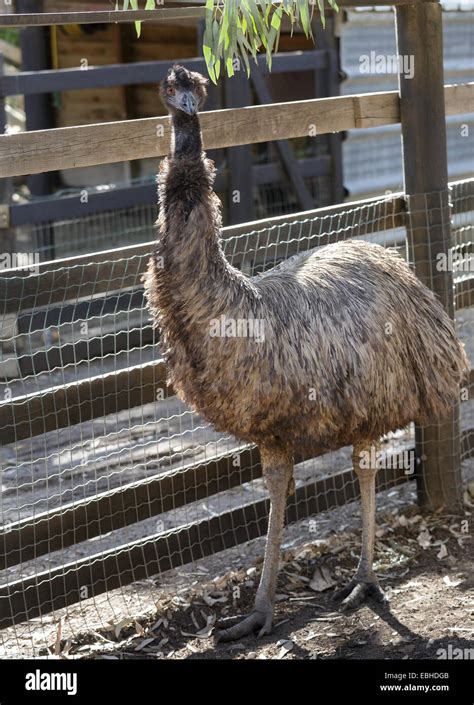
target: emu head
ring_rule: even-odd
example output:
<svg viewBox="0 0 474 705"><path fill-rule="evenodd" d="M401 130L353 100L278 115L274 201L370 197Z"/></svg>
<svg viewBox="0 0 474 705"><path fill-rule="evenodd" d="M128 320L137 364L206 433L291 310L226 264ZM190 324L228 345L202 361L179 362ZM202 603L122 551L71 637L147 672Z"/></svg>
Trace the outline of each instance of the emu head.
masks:
<svg viewBox="0 0 474 705"><path fill-rule="evenodd" d="M194 115L201 109L204 104L207 94L207 89L208 79L196 72L190 71L179 65L174 65L169 71L167 76L161 84L160 89L161 98L164 104L171 113L182 112L188 115Z"/></svg>

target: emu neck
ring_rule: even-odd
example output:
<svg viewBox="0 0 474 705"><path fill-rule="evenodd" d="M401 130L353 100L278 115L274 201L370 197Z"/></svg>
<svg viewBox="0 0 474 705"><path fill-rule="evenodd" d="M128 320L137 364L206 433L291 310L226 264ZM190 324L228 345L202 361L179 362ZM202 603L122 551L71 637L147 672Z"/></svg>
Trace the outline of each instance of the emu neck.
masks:
<svg viewBox="0 0 474 705"><path fill-rule="evenodd" d="M171 118L173 134L173 139L171 155L172 158L183 157L191 158L195 157L200 158L202 151L202 140L198 115L187 115L181 112L177 112L172 114Z"/></svg>
<svg viewBox="0 0 474 705"><path fill-rule="evenodd" d="M164 301L173 320L179 318L182 330L197 323L202 326L205 321L215 318L228 300L237 301L247 286L242 282L243 277L230 266L225 257L220 244L220 230L221 226L220 203L212 189L215 175L214 165L203 153L198 116L172 115L174 139L166 166L159 178L160 210L159 222L160 236L157 252L163 259L163 269L157 273L165 294Z"/></svg>

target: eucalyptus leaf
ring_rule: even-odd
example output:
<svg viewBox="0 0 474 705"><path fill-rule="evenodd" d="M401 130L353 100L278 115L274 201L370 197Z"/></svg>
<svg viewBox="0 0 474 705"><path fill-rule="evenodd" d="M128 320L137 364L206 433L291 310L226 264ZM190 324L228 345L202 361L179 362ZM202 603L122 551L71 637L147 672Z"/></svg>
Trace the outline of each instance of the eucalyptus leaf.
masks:
<svg viewBox="0 0 474 705"><path fill-rule="evenodd" d="M307 38L313 38L311 23L316 7L316 0L205 0L205 29L203 39L203 53L209 75L212 81L216 83L223 65L228 76L233 76L235 71L234 62L236 58L245 65L247 75L250 75L249 57L252 56L257 62L257 52L264 50L267 64L271 70L273 54L277 52L280 38L283 15L288 17L292 35L295 26L301 26ZM324 0L317 0L317 9L323 29L326 25ZM138 9L138 0L123 0L123 9ZM155 6L155 0L146 0L145 10L152 10ZM338 11L337 0L328 0L329 5L333 10ZM140 36L141 21L135 22L137 36Z"/></svg>

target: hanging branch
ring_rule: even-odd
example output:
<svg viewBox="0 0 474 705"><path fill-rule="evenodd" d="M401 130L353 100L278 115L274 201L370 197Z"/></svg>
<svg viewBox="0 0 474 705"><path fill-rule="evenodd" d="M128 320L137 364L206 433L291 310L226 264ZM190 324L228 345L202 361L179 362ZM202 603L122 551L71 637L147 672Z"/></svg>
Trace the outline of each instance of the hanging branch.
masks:
<svg viewBox="0 0 474 705"><path fill-rule="evenodd" d="M307 38L313 38L311 22L316 6L323 27L325 27L325 17L324 0L206 0L205 30L203 40L203 52L210 78L216 84L223 66L229 77L234 75L234 71L244 63L248 76L250 72L250 57L257 61L257 54L263 50L266 55L266 61L270 71L272 64L272 56L278 49L282 18L285 14L289 18L292 29L296 25L301 26ZM123 10L138 9L138 0L123 0ZM155 0L146 0L145 9L155 9ZM326 0L331 8L338 12L337 0ZM136 22L137 35L140 36L140 22Z"/></svg>

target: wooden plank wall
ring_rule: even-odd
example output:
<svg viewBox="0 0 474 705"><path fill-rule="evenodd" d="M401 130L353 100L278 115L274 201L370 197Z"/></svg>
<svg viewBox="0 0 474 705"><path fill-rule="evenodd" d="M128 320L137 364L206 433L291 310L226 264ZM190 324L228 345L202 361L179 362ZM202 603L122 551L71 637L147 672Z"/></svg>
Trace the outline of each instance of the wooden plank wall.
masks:
<svg viewBox="0 0 474 705"><path fill-rule="evenodd" d="M79 25L67 25L52 28L52 34L57 38L52 43L52 52L57 46L57 51L53 56L54 68L64 69L82 67L87 60L89 66L98 66L121 63L122 55L121 28L117 25L100 26L94 27L92 33L86 35ZM123 86L107 88L94 88L83 90L64 91L59 94L56 116L56 127L62 127L127 119L126 92Z"/></svg>

